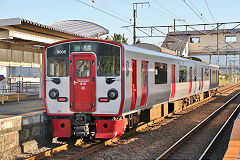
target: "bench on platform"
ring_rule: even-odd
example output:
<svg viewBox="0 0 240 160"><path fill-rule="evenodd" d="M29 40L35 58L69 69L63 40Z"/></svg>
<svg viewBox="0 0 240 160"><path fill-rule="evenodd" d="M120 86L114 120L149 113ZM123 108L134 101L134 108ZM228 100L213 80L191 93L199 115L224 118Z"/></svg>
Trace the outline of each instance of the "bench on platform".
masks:
<svg viewBox="0 0 240 160"><path fill-rule="evenodd" d="M26 94L24 93L0 93L1 99L0 97L0 101L3 105L5 101L6 101L10 102L15 101L19 102L21 100L25 100L26 98Z"/></svg>

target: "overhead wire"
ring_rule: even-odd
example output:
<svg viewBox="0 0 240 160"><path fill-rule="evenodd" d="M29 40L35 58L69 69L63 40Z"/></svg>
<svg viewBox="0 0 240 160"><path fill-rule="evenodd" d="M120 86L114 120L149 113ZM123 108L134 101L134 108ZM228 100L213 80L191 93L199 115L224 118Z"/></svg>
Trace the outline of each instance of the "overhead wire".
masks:
<svg viewBox="0 0 240 160"><path fill-rule="evenodd" d="M188 4L185 0L181 0L195 13L204 23L210 23L208 22L204 19L203 20L202 16L201 16Z"/></svg>
<svg viewBox="0 0 240 160"><path fill-rule="evenodd" d="M210 14L214 22L216 23L216 22L210 9L208 5L206 0L204 0Z"/></svg>
<svg viewBox="0 0 240 160"><path fill-rule="evenodd" d="M74 0L85 5L93 8L97 10L110 16L120 20L127 23L131 24L131 22L125 20L119 17L109 13L105 11L91 5L81 1L82 0Z"/></svg>
<svg viewBox="0 0 240 160"><path fill-rule="evenodd" d="M165 9L165 11L166 9L168 13L174 15L172 16L176 16L177 18L177 16L166 8L160 4L158 4L162 6L161 7ZM148 35L150 34L145 33L148 32L146 29L142 29L146 31L144 33L140 28L136 28L142 32L150 37L152 37ZM165 36L167 35L167 34L155 28L154 29L158 32L159 32ZM160 35L155 32L154 34L161 37L161 35ZM184 42L181 40L176 38L172 38L177 40L180 41ZM131 3L125 0L121 0L126 2L130 4L131 4ZM152 34L154 31L155 30L152 30ZM158 2L154 0L157 4ZM134 0L135 2L137 1L135 0ZM179 16L178 19L180 19ZM139 24L143 25L140 23L139 23Z"/></svg>
<svg viewBox="0 0 240 160"><path fill-rule="evenodd" d="M193 7L200 15L206 22L211 23L205 18L204 14L199 11L199 10L194 4L191 0L189 0L189 1Z"/></svg>
<svg viewBox="0 0 240 160"><path fill-rule="evenodd" d="M114 13L117 14L118 14L125 18L126 19L130 20L131 22L131 18L127 17L124 15L114 10L113 10L110 8L101 3L95 1L94 4L96 4L101 6L107 9L108 10L109 10Z"/></svg>
<svg viewBox="0 0 240 160"><path fill-rule="evenodd" d="M201 19L206 23L206 22L209 23L203 15L198 9L196 9L200 14L202 16L198 16L200 15L187 3L185 2L187 1L183 0L192 11ZM180 18L175 14L169 10L165 7L155 0L152 1L154 1L162 8L168 12L170 14L179 19L182 19ZM213 32L206 33L199 30L197 30L194 28L190 26L187 27L189 27L196 31L197 31L205 35L211 34ZM206 1L207 0L204 0L207 7L215 23L216 23L216 22L210 9ZM176 40L182 42L183 44L183 41L177 38L171 36L171 38L176 39ZM155 28L157 30L161 33L165 35L166 35L165 33ZM190 2L194 7L195 8L196 8L194 4L190 1L192 0L189 0ZM212 29L212 31L216 30L216 29L218 26L214 28L215 27L211 26L215 29ZM187 23L185 20L184 22L187 24ZM222 39L224 38L220 36ZM181 22L183 23L182 20Z"/></svg>
<svg viewBox="0 0 240 160"><path fill-rule="evenodd" d="M121 18L118 16L116 16L110 13L98 8L94 6L84 2L80 0L74 0L80 3L93 8L101 12L110 16L118 19L127 23L132 24L131 22L127 21L122 18ZM113 12L117 13L118 14L120 13L115 12L117 11L114 11L111 9L101 4L102 7L106 8L112 11ZM147 34L147 33L139 29L137 29L146 34ZM123 17L128 19L128 17L122 15ZM100 3L98 3L99 4L100 6ZM129 20L131 20L130 18Z"/></svg>
<svg viewBox="0 0 240 160"><path fill-rule="evenodd" d="M149 36L150 35L146 32L150 32L146 29L135 28L137 29L143 33ZM147 8L142 8L149 11L150 12L154 14L156 14L156 12L154 13L154 9L153 11ZM133 4L125 0L120 0L123 1L131 5ZM162 36L157 33L153 31L152 30L152 34L154 32L155 35L160 36ZM139 24L144 25L142 24L138 22ZM138 2L136 0L133 1ZM127 26L126 28L129 30ZM149 5L149 7L150 7L150 6ZM158 14L159 13L157 13L157 14ZM143 32L143 30L144 30L144 31Z"/></svg>
<svg viewBox="0 0 240 160"><path fill-rule="evenodd" d="M180 18L175 14L168 9L162 5L156 0L152 0L154 1L162 8L167 11L167 12L173 16L178 19L182 19ZM188 24L186 20L182 21L179 21L185 25L186 23L187 25L187 26L197 32L204 34L208 34L210 33L205 33L201 31L196 29Z"/></svg>
<svg viewBox="0 0 240 160"><path fill-rule="evenodd" d="M173 16L179 18L177 19L182 19L180 18L172 12L162 5L156 0L152 0L156 3L162 8L167 11L167 12Z"/></svg>
<svg viewBox="0 0 240 160"><path fill-rule="evenodd" d="M178 19L180 19L184 21L179 21L184 24L184 23L188 25L189 25L186 20L179 17L168 9L162 5L156 0L152 0L159 5L159 6L165 10L174 17ZM189 27L191 28L196 31L198 31L196 29L190 26Z"/></svg>

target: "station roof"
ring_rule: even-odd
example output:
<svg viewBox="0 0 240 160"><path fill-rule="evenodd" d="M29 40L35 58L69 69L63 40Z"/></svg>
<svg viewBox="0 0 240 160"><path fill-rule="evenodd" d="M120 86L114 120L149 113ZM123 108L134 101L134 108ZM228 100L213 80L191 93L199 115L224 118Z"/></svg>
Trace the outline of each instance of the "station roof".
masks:
<svg viewBox="0 0 240 160"><path fill-rule="evenodd" d="M97 37L102 35L110 33L109 32L109 31L103 27L94 23L80 20L66 20L68 21L64 21L51 24L49 26L72 33L86 37L92 38Z"/></svg>
<svg viewBox="0 0 240 160"><path fill-rule="evenodd" d="M3 41L14 43L19 42L36 42L40 43L45 44L53 43L61 40L78 38L87 37L93 37L97 35L103 35L108 33L109 31L106 29L96 24L89 22L77 20L71 21L67 21L59 22L49 25L45 25L21 18L12 18L8 19L0 19L0 39Z"/></svg>
<svg viewBox="0 0 240 160"><path fill-rule="evenodd" d="M171 32L169 32L164 40L164 41L161 46L161 47L166 48L171 50L176 51L176 50L181 52L182 53L186 45L189 38L189 35L184 34L172 35Z"/></svg>

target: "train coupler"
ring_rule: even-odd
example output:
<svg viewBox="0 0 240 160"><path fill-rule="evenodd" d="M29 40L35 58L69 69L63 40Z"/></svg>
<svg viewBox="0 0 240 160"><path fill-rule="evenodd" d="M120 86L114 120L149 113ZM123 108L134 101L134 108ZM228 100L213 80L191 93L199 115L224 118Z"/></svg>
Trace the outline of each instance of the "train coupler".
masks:
<svg viewBox="0 0 240 160"><path fill-rule="evenodd" d="M83 137L87 137L89 134L89 124L85 124L83 125L75 125L74 128L74 134L77 136Z"/></svg>

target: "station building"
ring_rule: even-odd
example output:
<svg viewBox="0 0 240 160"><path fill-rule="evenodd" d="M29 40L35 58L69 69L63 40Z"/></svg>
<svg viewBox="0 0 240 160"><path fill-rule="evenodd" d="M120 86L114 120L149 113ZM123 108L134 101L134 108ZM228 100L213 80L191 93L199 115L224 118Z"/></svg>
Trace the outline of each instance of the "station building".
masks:
<svg viewBox="0 0 240 160"><path fill-rule="evenodd" d="M240 29L235 27L234 29L219 29L218 32L215 30L209 30L187 31L183 31L169 32L166 37L161 46L162 47L167 48L176 52L178 56L188 57L197 56L209 56L209 63L212 63L212 58L218 59L220 55L222 63L216 62L220 65L220 69L225 72L233 72L234 69L236 75L240 70L239 63L240 65L240 49L239 45L240 41ZM235 57L234 60L230 59L231 57ZM218 42L218 48L216 47Z"/></svg>
<svg viewBox="0 0 240 160"><path fill-rule="evenodd" d="M21 18L12 18L8 19L0 19L0 75L4 76L4 79L0 83L0 93L7 95L6 93L19 93L24 94L29 96L33 96L41 98L43 97L43 52L43 47L48 44L63 40L69 39L84 38L98 38L101 36L110 33L107 29L94 23L80 20L70 20L54 23L49 25L45 25Z"/></svg>

